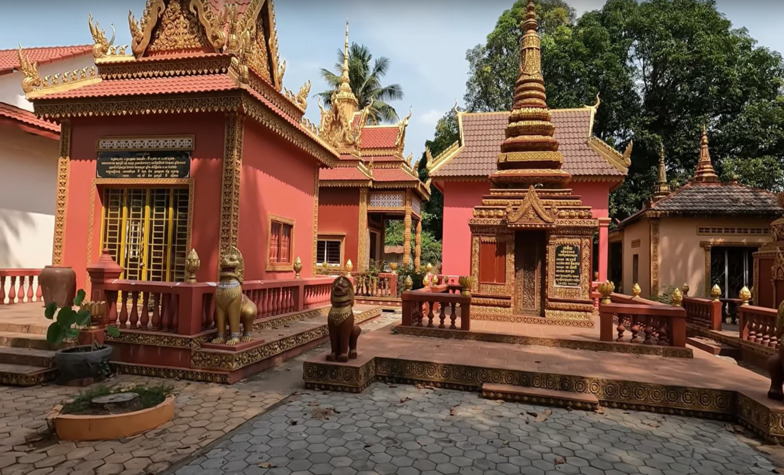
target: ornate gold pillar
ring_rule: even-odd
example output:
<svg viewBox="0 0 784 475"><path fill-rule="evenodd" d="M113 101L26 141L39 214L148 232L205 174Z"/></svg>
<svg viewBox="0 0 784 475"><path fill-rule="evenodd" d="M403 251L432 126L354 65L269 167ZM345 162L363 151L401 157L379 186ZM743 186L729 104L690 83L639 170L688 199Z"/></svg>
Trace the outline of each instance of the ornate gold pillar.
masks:
<svg viewBox="0 0 784 475"><path fill-rule="evenodd" d="M239 205L240 197L240 181L242 161L242 150L244 130L243 123L243 116L239 114L227 114L225 129L225 147L223 160L222 175L220 229L220 257L233 246L238 246Z"/></svg>
<svg viewBox="0 0 784 475"><path fill-rule="evenodd" d="M403 266L411 266L411 238L412 216L412 202L411 193L408 189L406 193L403 238Z"/></svg>
<svg viewBox="0 0 784 475"><path fill-rule="evenodd" d="M421 218L417 220L416 229L415 239L414 262L415 270L419 270L421 266L421 235L422 229Z"/></svg>
<svg viewBox="0 0 784 475"><path fill-rule="evenodd" d="M658 219L651 219L650 226L650 276L650 292L651 296L657 296L659 291L659 226L660 224Z"/></svg>
<svg viewBox="0 0 784 475"><path fill-rule="evenodd" d="M363 272L366 268L368 257L369 236L368 223L368 188L361 188L359 194L358 239L357 261L355 266L356 272Z"/></svg>
<svg viewBox="0 0 784 475"><path fill-rule="evenodd" d="M65 219L67 203L70 153L71 131L71 124L70 119L64 119L61 123L60 144L59 155L57 167L57 188L52 261L52 265L63 265L64 254L65 226ZM91 251L88 248L88 256Z"/></svg>
<svg viewBox="0 0 784 475"><path fill-rule="evenodd" d="M318 235L318 221L319 199L319 192L320 188L319 183L319 169L315 169L314 187L315 185L314 194L314 210L313 233L312 263L312 275L315 276L317 269L317 257Z"/></svg>

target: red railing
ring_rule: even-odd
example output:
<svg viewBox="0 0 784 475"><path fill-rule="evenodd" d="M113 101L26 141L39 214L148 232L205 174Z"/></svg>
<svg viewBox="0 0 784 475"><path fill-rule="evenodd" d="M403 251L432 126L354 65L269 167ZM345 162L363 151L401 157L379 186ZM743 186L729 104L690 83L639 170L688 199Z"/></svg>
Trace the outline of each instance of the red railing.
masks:
<svg viewBox="0 0 784 475"><path fill-rule="evenodd" d="M352 276L355 286L355 297L389 297L396 298L398 295L398 275L393 273L380 273L376 275L364 274L359 274Z"/></svg>
<svg viewBox="0 0 784 475"><path fill-rule="evenodd" d="M600 306L600 340L608 342L624 342L685 347L686 341L686 311L681 307L664 305L607 303Z"/></svg>
<svg viewBox="0 0 784 475"><path fill-rule="evenodd" d="M193 284L179 283L135 281L115 279L107 282L92 280L92 291L102 293L107 302L107 323L128 329L170 332L182 335L193 335L211 329L214 324L214 301L215 283L197 283ZM329 303L330 291L333 280L327 276L307 279L265 281L248 281L243 283L243 293L256 304L258 311L257 318L267 318L288 313L297 312Z"/></svg>
<svg viewBox="0 0 784 475"><path fill-rule="evenodd" d="M776 335L777 331L776 322L777 310L768 308L748 305L742 305L738 307L738 313L739 335L740 339L754 344L766 347L777 348L780 346L781 342Z"/></svg>
<svg viewBox="0 0 784 475"><path fill-rule="evenodd" d="M459 285L442 285L425 289L421 289L414 291L407 291L402 293L402 326L457 329L456 320L460 319L460 330L470 331L470 317L471 297L462 295Z"/></svg>
<svg viewBox="0 0 784 475"><path fill-rule="evenodd" d="M0 269L0 305L7 304L12 304L38 302L42 300L42 290L38 282L38 276L40 273L40 269Z"/></svg>
<svg viewBox="0 0 784 475"><path fill-rule="evenodd" d="M706 329L720 331L722 323L722 304L720 301L693 297L684 297L682 304L686 312L686 319L687 323Z"/></svg>

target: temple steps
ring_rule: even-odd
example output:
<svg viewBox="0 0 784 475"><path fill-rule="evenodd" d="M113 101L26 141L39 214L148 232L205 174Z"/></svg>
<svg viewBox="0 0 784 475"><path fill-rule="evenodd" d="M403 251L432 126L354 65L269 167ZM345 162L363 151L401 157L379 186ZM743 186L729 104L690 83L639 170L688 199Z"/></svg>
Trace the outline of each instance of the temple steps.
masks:
<svg viewBox="0 0 784 475"><path fill-rule="evenodd" d="M716 356L724 356L736 359L741 359L741 349L709 338L697 336L687 338L687 344L692 346L695 348Z"/></svg>
<svg viewBox="0 0 784 475"><path fill-rule="evenodd" d="M55 352L50 350L44 335L15 332L0 331L0 384L18 386L33 386L55 379L56 371L53 367L53 360Z"/></svg>
<svg viewBox="0 0 784 475"><path fill-rule="evenodd" d="M596 410L599 406L599 401L597 397L592 394L518 386L512 385L484 383L481 389L481 394L483 398L514 402L561 407L586 410Z"/></svg>

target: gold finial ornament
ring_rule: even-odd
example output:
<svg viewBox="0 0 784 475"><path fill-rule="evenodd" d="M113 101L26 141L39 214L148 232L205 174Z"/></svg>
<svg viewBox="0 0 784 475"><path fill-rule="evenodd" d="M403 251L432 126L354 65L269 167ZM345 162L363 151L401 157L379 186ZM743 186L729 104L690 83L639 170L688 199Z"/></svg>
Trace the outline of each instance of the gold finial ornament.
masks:
<svg viewBox="0 0 784 475"><path fill-rule="evenodd" d="M191 249L189 253L186 258L185 265L185 283L197 283L196 274L200 268L200 259L195 249Z"/></svg>
<svg viewBox="0 0 784 475"><path fill-rule="evenodd" d="M745 286L740 290L739 294L739 298L740 298L742 302L742 305L745 306L749 305L749 301L751 300L751 293L749 289Z"/></svg>
<svg viewBox="0 0 784 475"><path fill-rule="evenodd" d="M24 53L21 45L19 45L18 52L18 57L20 65L20 69L24 77L22 80L22 89L26 94L32 92L33 90L42 86L43 82L38 73L37 67L39 63L30 61L28 54Z"/></svg>
<svg viewBox="0 0 784 475"><path fill-rule="evenodd" d="M638 298L640 296L641 292L641 288L639 284L640 283L635 283L632 290L634 295L634 298Z"/></svg>
<svg viewBox="0 0 784 475"><path fill-rule="evenodd" d="M353 269L353 264L351 260L349 258L346 263L345 268L348 273L351 273Z"/></svg>
<svg viewBox="0 0 784 475"><path fill-rule="evenodd" d="M678 306L678 307L682 305L683 298L683 294L681 290L679 288L675 288L672 293L671 296L671 302L673 306Z"/></svg>
<svg viewBox="0 0 784 475"><path fill-rule="evenodd" d="M696 171L693 181L699 183L714 183L719 181L712 164L709 152L709 143L705 125L703 125L700 146L700 153Z"/></svg>
<svg viewBox="0 0 784 475"><path fill-rule="evenodd" d="M684 283L681 288L682 292L684 297L688 297L688 293L690 289L688 283Z"/></svg>
<svg viewBox="0 0 784 475"><path fill-rule="evenodd" d="M413 285L413 281L410 275L409 275L405 278L404 283L404 290L408 291L412 289Z"/></svg>
<svg viewBox="0 0 784 475"><path fill-rule="evenodd" d="M293 265L293 269L295 272L295 279L299 279L300 277L300 273L303 267L303 265L300 257L298 256L295 261Z"/></svg>
<svg viewBox="0 0 784 475"><path fill-rule="evenodd" d="M615 286L613 282L609 280L598 284L597 288L602 296L601 303L604 304L611 304L611 294L615 291Z"/></svg>
<svg viewBox="0 0 784 475"><path fill-rule="evenodd" d="M92 14L88 14L88 25L94 41L93 52L94 59L98 59L105 56L109 53L110 49L114 43L116 36L116 31L112 25L113 34L111 40L106 39L105 31L99 28L98 22L94 22Z"/></svg>
<svg viewBox="0 0 784 475"><path fill-rule="evenodd" d="M458 282L461 287L461 292L463 296L470 297L471 295L470 291L473 286L475 279L471 276L459 276Z"/></svg>
<svg viewBox="0 0 784 475"><path fill-rule="evenodd" d="M662 142L660 145L660 155L658 167L658 179L657 184L654 195L654 199L659 199L669 195L671 190L668 184L666 173L665 155L664 146Z"/></svg>
<svg viewBox="0 0 784 475"><path fill-rule="evenodd" d="M722 294L722 291L720 287L716 284L714 284L714 285L711 289L710 295L714 301L719 301Z"/></svg>
<svg viewBox="0 0 784 475"><path fill-rule="evenodd" d="M389 265L391 272L391 273L396 274L397 269L398 267L398 263L396 262L390 262Z"/></svg>

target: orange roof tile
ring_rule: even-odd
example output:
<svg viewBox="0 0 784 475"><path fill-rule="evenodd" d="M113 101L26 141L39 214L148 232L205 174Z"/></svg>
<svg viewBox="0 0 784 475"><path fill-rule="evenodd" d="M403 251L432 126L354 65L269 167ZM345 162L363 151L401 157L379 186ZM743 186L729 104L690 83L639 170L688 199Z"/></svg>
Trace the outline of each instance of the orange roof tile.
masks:
<svg viewBox="0 0 784 475"><path fill-rule="evenodd" d="M237 85L233 79L224 74L211 75L122 79L107 80L77 88L60 92L51 93L36 99L38 101L56 99L66 99L96 97L129 96L222 91L236 89Z"/></svg>
<svg viewBox="0 0 784 475"><path fill-rule="evenodd" d="M57 124L38 118L32 112L1 102L0 103L0 118L4 118L11 119L20 123L57 134L60 132L60 128Z"/></svg>
<svg viewBox="0 0 784 475"><path fill-rule="evenodd" d="M377 182L415 182L419 180L413 176L401 168L383 169L377 168L373 170L373 179Z"/></svg>
<svg viewBox="0 0 784 475"><path fill-rule="evenodd" d="M361 138L361 148L364 149L389 148L394 148L397 138L399 129L397 125L393 125L389 126L379 127L374 126L370 127L366 127L362 129Z"/></svg>
<svg viewBox="0 0 784 475"><path fill-rule="evenodd" d="M461 115L464 141L463 146L450 160L432 174L433 177L443 178L454 177L485 177L496 171L496 163L501 143L505 137L505 129L508 123L509 111L495 113L466 113ZM588 144L591 122L591 110L587 109L573 109L551 110L553 123L555 127L554 137L559 141L559 149L563 157L563 169L574 176L616 176L621 177L626 174L609 163Z"/></svg>
<svg viewBox="0 0 784 475"><path fill-rule="evenodd" d="M319 169L319 180L324 181L369 181L370 179L368 176L356 167L338 167L330 169Z"/></svg>
<svg viewBox="0 0 784 475"><path fill-rule="evenodd" d="M23 48L23 50L29 57L32 62L37 62L39 65L59 60L86 54L92 52L93 45L78 45L76 46L42 47L32 48ZM18 58L18 49L9 49L7 50L0 50L0 75L12 72L14 69L18 69L20 66Z"/></svg>

